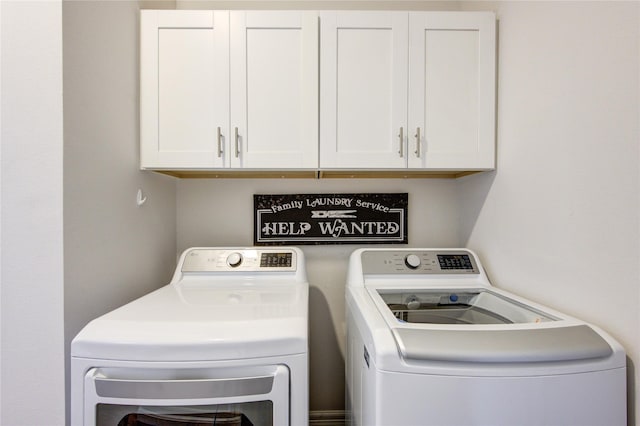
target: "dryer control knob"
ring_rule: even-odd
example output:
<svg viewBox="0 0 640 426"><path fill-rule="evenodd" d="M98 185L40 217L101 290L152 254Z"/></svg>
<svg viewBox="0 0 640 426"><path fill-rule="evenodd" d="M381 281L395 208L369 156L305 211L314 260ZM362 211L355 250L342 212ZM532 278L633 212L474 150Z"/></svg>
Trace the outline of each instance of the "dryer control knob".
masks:
<svg viewBox="0 0 640 426"><path fill-rule="evenodd" d="M241 254L237 252L232 252L234 253L229 254L227 258L227 264L231 267L237 267L241 264L243 259Z"/></svg>
<svg viewBox="0 0 640 426"><path fill-rule="evenodd" d="M412 269L416 269L420 266L421 262L420 257L414 254L410 254L405 257L405 262L406 266Z"/></svg>

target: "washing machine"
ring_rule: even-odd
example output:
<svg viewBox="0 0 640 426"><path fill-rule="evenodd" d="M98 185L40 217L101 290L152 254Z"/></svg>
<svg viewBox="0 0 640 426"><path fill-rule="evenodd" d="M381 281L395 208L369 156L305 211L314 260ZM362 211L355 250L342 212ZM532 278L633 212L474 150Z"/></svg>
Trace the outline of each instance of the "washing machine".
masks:
<svg viewBox="0 0 640 426"><path fill-rule="evenodd" d="M308 288L303 253L297 248L199 248L187 249L180 257L174 276L169 284L91 322L76 336L71 345L71 425L147 426L196 425L208 424L242 426L306 425L308 421Z"/></svg>
<svg viewBox="0 0 640 426"><path fill-rule="evenodd" d="M351 424L366 426L469 426L473 425L626 426L626 369L625 352L619 343L599 328L492 286L477 256L467 249L379 249L359 249L350 256L346 297L347 311L347 402Z"/></svg>

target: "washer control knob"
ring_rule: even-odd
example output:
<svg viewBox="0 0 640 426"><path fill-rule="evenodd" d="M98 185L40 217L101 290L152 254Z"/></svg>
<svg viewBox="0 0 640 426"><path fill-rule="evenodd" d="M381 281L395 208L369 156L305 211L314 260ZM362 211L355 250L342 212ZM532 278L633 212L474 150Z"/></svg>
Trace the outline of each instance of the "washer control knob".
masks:
<svg viewBox="0 0 640 426"><path fill-rule="evenodd" d="M411 269L416 269L420 266L421 262L420 257L414 254L410 254L405 257L405 265Z"/></svg>
<svg viewBox="0 0 640 426"><path fill-rule="evenodd" d="M239 266L242 262L243 258L241 254L237 252L232 252L234 253L229 254L226 261L229 266L234 268Z"/></svg>

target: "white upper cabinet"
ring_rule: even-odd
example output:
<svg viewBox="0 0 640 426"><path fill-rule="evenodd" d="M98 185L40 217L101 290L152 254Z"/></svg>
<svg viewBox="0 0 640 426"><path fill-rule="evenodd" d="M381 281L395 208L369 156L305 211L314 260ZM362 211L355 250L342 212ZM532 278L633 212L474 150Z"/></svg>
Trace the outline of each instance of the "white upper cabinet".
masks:
<svg viewBox="0 0 640 426"><path fill-rule="evenodd" d="M397 168L406 167L406 162L407 70L407 12L349 12L324 12L321 16L320 137L320 167L325 168Z"/></svg>
<svg viewBox="0 0 640 426"><path fill-rule="evenodd" d="M287 11L273 12L231 12L231 121L233 142L231 166L241 168L318 168L318 19L316 13Z"/></svg>
<svg viewBox="0 0 640 426"><path fill-rule="evenodd" d="M141 84L140 88L141 152L141 167L146 168L176 168L225 167L229 163L227 151L217 139L217 129L226 132L229 124L229 13L224 11L150 11L141 11Z"/></svg>
<svg viewBox="0 0 640 426"><path fill-rule="evenodd" d="M409 168L461 169L491 169L495 167L495 44L495 16L491 13L438 12L434 13L409 13L409 113L408 117L409 137Z"/></svg>
<svg viewBox="0 0 640 426"><path fill-rule="evenodd" d="M226 168L289 169L318 168L318 22L316 12L198 11L154 11L144 10L141 21L141 168L172 169L207 169Z"/></svg>
<svg viewBox="0 0 640 426"><path fill-rule="evenodd" d="M289 11L142 10L141 15L141 168L161 170L325 170L352 170L475 171L495 168L496 27L493 12Z"/></svg>
<svg viewBox="0 0 640 426"><path fill-rule="evenodd" d="M321 14L320 137L320 168L367 169L485 170L495 168L495 16L491 13L459 12L325 12Z"/></svg>

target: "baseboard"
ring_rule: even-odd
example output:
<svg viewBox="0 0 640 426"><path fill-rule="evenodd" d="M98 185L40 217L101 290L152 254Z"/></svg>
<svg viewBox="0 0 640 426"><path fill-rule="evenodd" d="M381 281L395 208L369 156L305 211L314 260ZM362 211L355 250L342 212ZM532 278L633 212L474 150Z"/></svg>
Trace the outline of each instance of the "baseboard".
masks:
<svg viewBox="0 0 640 426"><path fill-rule="evenodd" d="M346 412L343 410L318 410L309 412L309 426L346 426Z"/></svg>

